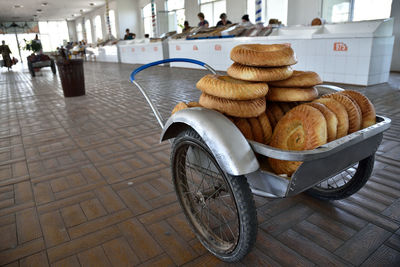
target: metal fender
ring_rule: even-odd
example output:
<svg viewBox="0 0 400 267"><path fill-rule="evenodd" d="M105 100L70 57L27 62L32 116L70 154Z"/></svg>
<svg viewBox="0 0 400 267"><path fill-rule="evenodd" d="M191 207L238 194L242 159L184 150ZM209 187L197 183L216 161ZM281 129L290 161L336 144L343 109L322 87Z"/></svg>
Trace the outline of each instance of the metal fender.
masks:
<svg viewBox="0 0 400 267"><path fill-rule="evenodd" d="M164 127L161 137L161 141L167 140L175 137L181 132L189 127L193 128L200 136L210 149L218 163L225 172L232 175L244 175L259 170L259 164L252 149L245 138L239 130L230 120L220 113L212 110L196 107L197 108L184 109L177 112L169 118Z"/></svg>

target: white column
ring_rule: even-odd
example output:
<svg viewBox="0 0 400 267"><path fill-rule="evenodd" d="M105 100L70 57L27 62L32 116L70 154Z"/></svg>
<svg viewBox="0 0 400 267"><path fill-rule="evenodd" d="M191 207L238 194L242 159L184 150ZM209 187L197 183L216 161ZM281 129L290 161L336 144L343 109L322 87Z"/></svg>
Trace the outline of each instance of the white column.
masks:
<svg viewBox="0 0 400 267"><path fill-rule="evenodd" d="M197 26L199 20L197 16L197 15L200 11L200 6L199 8L198 0L185 0L185 20L187 20L188 21L190 26Z"/></svg>
<svg viewBox="0 0 400 267"><path fill-rule="evenodd" d="M245 14L247 14L247 1L245 0L238 1L236 0L226 0L226 12L228 19L229 20L233 23L236 23L241 22L241 17ZM255 1L253 0L248 0L251 1Z"/></svg>
<svg viewBox="0 0 400 267"><path fill-rule="evenodd" d="M128 28L130 29L130 32L135 33L139 38L143 36L141 24L141 11L139 6L138 1L128 0L116 0L116 12L119 15L116 15L116 19L119 19L117 24L119 28L119 36L117 36L117 39L123 38L125 33L125 29Z"/></svg>
<svg viewBox="0 0 400 267"><path fill-rule="evenodd" d="M395 37L393 52L392 56L391 71L400 71L400 52L399 54L400 48L400 1L392 1L391 17L394 19L393 34Z"/></svg>

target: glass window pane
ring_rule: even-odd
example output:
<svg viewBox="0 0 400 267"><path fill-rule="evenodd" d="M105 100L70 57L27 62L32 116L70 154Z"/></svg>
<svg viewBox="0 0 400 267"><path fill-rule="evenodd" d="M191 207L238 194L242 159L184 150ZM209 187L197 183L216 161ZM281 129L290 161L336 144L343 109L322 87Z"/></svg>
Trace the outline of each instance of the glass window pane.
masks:
<svg viewBox="0 0 400 267"><path fill-rule="evenodd" d="M255 22L255 0L247 0L247 13L249 16L250 21L253 23Z"/></svg>
<svg viewBox="0 0 400 267"><path fill-rule="evenodd" d="M323 18L327 20L326 21L331 23L344 22L349 20L350 8L350 1L352 0L329 0L327 1L323 1L323 12L322 10Z"/></svg>
<svg viewBox="0 0 400 267"><path fill-rule="evenodd" d="M182 28L184 27L185 15L185 9L180 9L176 11L176 16L177 22L178 28L177 26L178 32L178 33L182 32Z"/></svg>
<svg viewBox="0 0 400 267"><path fill-rule="evenodd" d="M179 9L183 9L184 7L184 0L167 0L167 10L170 11Z"/></svg>
<svg viewBox="0 0 400 267"><path fill-rule="evenodd" d="M99 15L95 17L94 23L95 31L95 36L97 42L98 40L103 38L102 30L101 19Z"/></svg>
<svg viewBox="0 0 400 267"><path fill-rule="evenodd" d="M199 0L200 4L211 2L216 0L200 0L200 2Z"/></svg>
<svg viewBox="0 0 400 267"><path fill-rule="evenodd" d="M218 1L213 3L213 23L209 25L212 26L216 26L217 22L220 20L219 18L221 14L222 13L226 13L226 1L224 0L222 1Z"/></svg>
<svg viewBox="0 0 400 267"><path fill-rule="evenodd" d="M209 4L204 4L200 6L201 13L202 12L205 16L205 20L207 20L208 21L210 26L214 25L213 16L213 10L212 3L207 3Z"/></svg>
<svg viewBox="0 0 400 267"><path fill-rule="evenodd" d="M93 43L92 38L91 23L89 19L87 19L85 23L85 27L87 40L86 39L87 43L92 43L92 41Z"/></svg>
<svg viewBox="0 0 400 267"><path fill-rule="evenodd" d="M109 13L110 25L111 29L111 33L113 37L116 37L117 36L116 31L115 18L115 14L114 10L110 10Z"/></svg>
<svg viewBox="0 0 400 267"><path fill-rule="evenodd" d="M380 19L389 18L390 16L391 10L392 0L354 0L353 22L354 21Z"/></svg>

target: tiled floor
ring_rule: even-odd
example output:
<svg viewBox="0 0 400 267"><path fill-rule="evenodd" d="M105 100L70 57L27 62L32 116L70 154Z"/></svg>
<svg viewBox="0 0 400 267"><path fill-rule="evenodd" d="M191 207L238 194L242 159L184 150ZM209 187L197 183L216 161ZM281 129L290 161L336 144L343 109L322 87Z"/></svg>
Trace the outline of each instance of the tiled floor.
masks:
<svg viewBox="0 0 400 267"><path fill-rule="evenodd" d="M129 73L136 66L110 63L85 63L87 96L65 99L62 95L59 79L44 68L36 78L31 78L27 71L1 72L0 77L0 265L15 266L126 266L130 265L157 266L179 265L216 266L225 265L205 251L189 229L177 201L170 181L169 160L169 142L158 144L160 130L143 98L128 80ZM390 83L366 88L358 88L369 96L376 105L378 113L393 118L392 127L385 135L377 157L374 173L365 187L358 193L345 200L330 202L320 202L303 194L289 199L273 200L257 198L259 229L256 247L239 265L254 266L293 266L330 265L399 266L400 256L400 75L392 73ZM177 100L195 100L199 94L194 85L205 71L156 67L139 74L139 79L161 108L166 117Z"/></svg>

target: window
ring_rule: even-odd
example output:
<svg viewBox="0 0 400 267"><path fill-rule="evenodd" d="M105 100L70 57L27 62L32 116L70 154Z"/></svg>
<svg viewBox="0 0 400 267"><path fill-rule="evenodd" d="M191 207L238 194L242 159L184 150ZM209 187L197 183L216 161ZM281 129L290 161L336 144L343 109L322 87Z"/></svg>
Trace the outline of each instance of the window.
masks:
<svg viewBox="0 0 400 267"><path fill-rule="evenodd" d="M86 39L87 43L93 43L92 37L91 24L90 19L87 19L85 23L86 36L87 40Z"/></svg>
<svg viewBox="0 0 400 267"><path fill-rule="evenodd" d="M250 22L254 23L255 21L255 0L247 0L247 13L249 16Z"/></svg>
<svg viewBox="0 0 400 267"><path fill-rule="evenodd" d="M69 38L67 23L66 21L48 21L50 22L42 21L38 22L39 27L41 43L42 43L43 51L47 52L56 50L56 48L62 46ZM82 25L78 23L77 31L78 33L79 24L81 29L80 33L82 37ZM79 37L79 32L78 35Z"/></svg>
<svg viewBox="0 0 400 267"><path fill-rule="evenodd" d="M220 14L222 13L226 13L226 1L224 0L199 0L200 4L200 8L201 12L205 14L205 20L209 21L209 26L215 26L220 19L219 18Z"/></svg>
<svg viewBox="0 0 400 267"><path fill-rule="evenodd" d="M323 18L325 18L327 22L331 23L335 23L349 21L350 17L350 14L351 0L325 0L323 3L322 14Z"/></svg>
<svg viewBox="0 0 400 267"><path fill-rule="evenodd" d="M152 16L151 3L148 3L142 10L142 15L144 28L144 32L145 34L149 34L150 37L154 37L155 33L153 31ZM156 6L154 3L154 13L156 13Z"/></svg>
<svg viewBox="0 0 400 267"><path fill-rule="evenodd" d="M388 18L390 17L392 0L323 0L323 6L322 13L324 18L329 22L335 23L336 22L355 21L368 20Z"/></svg>
<svg viewBox="0 0 400 267"><path fill-rule="evenodd" d="M80 23L78 23L76 28L78 41L81 41L83 38L83 33L82 24Z"/></svg>
<svg viewBox="0 0 400 267"><path fill-rule="evenodd" d="M166 3L166 8L168 12L168 16L169 26L168 31L172 31L176 30L178 33L182 32L183 24L184 26L185 17L184 0L167 0Z"/></svg>
<svg viewBox="0 0 400 267"><path fill-rule="evenodd" d="M353 21L380 19L389 18L390 16L391 10L392 0L354 0L353 15Z"/></svg>
<svg viewBox="0 0 400 267"><path fill-rule="evenodd" d="M95 17L94 21L95 37L96 41L98 41L103 38L102 30L101 19L99 15Z"/></svg>
<svg viewBox="0 0 400 267"><path fill-rule="evenodd" d="M116 30L115 18L115 14L114 10L109 10L109 19L111 31L111 34L115 39L117 35Z"/></svg>

